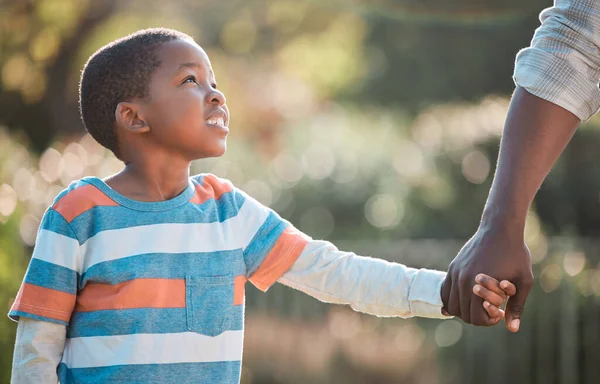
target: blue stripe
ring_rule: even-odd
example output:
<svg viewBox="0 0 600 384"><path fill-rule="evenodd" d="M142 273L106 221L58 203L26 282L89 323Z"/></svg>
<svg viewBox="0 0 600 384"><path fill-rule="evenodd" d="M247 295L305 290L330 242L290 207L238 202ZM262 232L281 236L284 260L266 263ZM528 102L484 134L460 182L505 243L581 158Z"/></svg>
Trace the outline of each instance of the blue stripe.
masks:
<svg viewBox="0 0 600 384"><path fill-rule="evenodd" d="M138 308L134 309L105 310L89 312L74 312L67 333L67 338L98 336L106 336L149 333L148 334L180 333L189 331L186 315L186 308ZM244 305L234 306L232 305L227 321L222 324L219 333L229 330L242 330L244 323Z"/></svg>
<svg viewBox="0 0 600 384"><path fill-rule="evenodd" d="M67 322L60 320L48 317L36 315L21 311L14 311L14 310L9 312L9 318L14 321L18 321L20 317L24 317L29 318L36 320L39 320L54 323L67 326L68 324Z"/></svg>
<svg viewBox="0 0 600 384"><path fill-rule="evenodd" d="M87 383L91 384L106 383L149 384L154 383L167 384L171 383L184 384L212 383L227 384L234 384L240 382L241 364L240 360L223 362L182 363L162 364L123 365L102 367L69 369L63 362L58 366L58 374L61 384Z"/></svg>
<svg viewBox="0 0 600 384"><path fill-rule="evenodd" d="M77 292L78 273L74 270L35 258L32 258L25 276L24 282L31 284L72 294L76 294Z"/></svg>
<svg viewBox="0 0 600 384"><path fill-rule="evenodd" d="M155 253L132 256L120 259L107 261L93 265L83 274L78 288L82 290L87 282L95 282L111 284L117 284L137 278L167 278L174 279L179 278L183 279L187 275L204 276L245 275L245 267L241 249L200 253L182 253L178 254L164 253Z"/></svg>
<svg viewBox="0 0 600 384"><path fill-rule="evenodd" d="M60 213L51 208L49 208L45 213L43 217L40 225L40 229L48 230L71 238L76 239L76 235L71 227L67 221L63 217Z"/></svg>
<svg viewBox="0 0 600 384"><path fill-rule="evenodd" d="M101 231L126 228L136 226L169 223L209 223L222 222L237 215L245 199L243 195L232 191L223 194L218 200L210 199L200 204L187 203L173 209L167 214L150 211L134 211L124 206L96 206L84 212L71 221L71 225L81 244Z"/></svg>
<svg viewBox="0 0 600 384"><path fill-rule="evenodd" d="M275 213L272 210L263 224L259 229L244 252L244 257L247 268L247 277L251 276L259 267L270 251L274 246L282 233L286 229L289 224L283 220Z"/></svg>

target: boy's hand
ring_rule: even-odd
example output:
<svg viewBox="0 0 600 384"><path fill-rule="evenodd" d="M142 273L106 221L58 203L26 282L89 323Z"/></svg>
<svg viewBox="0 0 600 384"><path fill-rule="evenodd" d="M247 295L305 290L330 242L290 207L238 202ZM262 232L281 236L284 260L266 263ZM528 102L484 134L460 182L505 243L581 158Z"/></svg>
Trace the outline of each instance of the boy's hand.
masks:
<svg viewBox="0 0 600 384"><path fill-rule="evenodd" d="M484 300L483 305L489 317L488 325L495 325L504 318L505 313L501 308L507 298L516 294L516 286L507 280L501 282L485 274L482 273L477 275L475 279L476 283L473 287L473 292Z"/></svg>

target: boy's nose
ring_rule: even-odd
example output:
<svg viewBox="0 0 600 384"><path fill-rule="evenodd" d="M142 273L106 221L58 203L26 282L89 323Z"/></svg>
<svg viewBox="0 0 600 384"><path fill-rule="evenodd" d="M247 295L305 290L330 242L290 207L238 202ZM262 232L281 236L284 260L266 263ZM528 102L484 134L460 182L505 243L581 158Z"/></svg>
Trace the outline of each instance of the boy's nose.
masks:
<svg viewBox="0 0 600 384"><path fill-rule="evenodd" d="M210 103L214 103L219 105L221 106L225 104L226 104L226 98L224 94L221 91L217 90L213 90L209 96Z"/></svg>

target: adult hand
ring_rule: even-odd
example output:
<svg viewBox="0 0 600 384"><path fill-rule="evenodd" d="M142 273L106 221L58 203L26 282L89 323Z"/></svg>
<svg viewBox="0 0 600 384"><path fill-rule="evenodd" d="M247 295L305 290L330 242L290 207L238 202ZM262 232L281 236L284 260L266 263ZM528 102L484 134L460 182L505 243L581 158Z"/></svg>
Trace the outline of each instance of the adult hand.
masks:
<svg viewBox="0 0 600 384"><path fill-rule="evenodd" d="M508 329L514 332L518 331L526 300L533 283L530 252L524 242L523 233L512 233L508 230L489 229L480 227L473 237L466 243L451 263L441 291L445 311L451 315L461 318L464 322L476 325L495 325L500 319L491 319L482 307L482 299L474 295L473 290L475 283L475 277L480 273L484 273L498 280L508 280L515 284L517 289L516 295L508 299L505 320Z"/></svg>

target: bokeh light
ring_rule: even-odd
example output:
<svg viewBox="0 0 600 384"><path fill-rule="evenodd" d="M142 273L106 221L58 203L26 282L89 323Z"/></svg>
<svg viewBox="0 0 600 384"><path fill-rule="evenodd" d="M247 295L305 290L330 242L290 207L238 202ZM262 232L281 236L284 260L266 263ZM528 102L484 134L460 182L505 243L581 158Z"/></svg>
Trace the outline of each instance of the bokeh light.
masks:
<svg viewBox="0 0 600 384"><path fill-rule="evenodd" d="M563 264L565 272L570 276L575 276L582 272L585 266L586 262L586 258L583 252L572 251L566 253Z"/></svg>
<svg viewBox="0 0 600 384"><path fill-rule="evenodd" d="M6 217L10 216L16 208L17 204L17 194L11 186L3 183L0 187L0 215Z"/></svg>
<svg viewBox="0 0 600 384"><path fill-rule="evenodd" d="M54 148L51 147L45 150L40 159L39 165L42 175L47 182L52 183L59 179L63 171L64 167L64 160L60 153Z"/></svg>
<svg viewBox="0 0 600 384"><path fill-rule="evenodd" d="M486 155L479 151L472 151L464 156L462 162L462 171L465 178L470 182L474 184L480 184L487 180L490 170L490 163Z"/></svg>
<svg viewBox="0 0 600 384"><path fill-rule="evenodd" d="M272 191L269 186L265 183L259 180L251 180L243 185L242 190L243 190L261 203L267 206L271 205L273 201L273 195Z"/></svg>
<svg viewBox="0 0 600 384"><path fill-rule="evenodd" d="M302 231L316 239L327 239L333 231L335 226L335 220L329 209L325 207L316 206L308 209L300 215L299 223L299 227Z"/></svg>
<svg viewBox="0 0 600 384"><path fill-rule="evenodd" d="M273 169L275 173L280 179L288 184L288 186L292 186L299 181L303 176L303 171L300 163L295 156L288 152L282 152L273 160L272 165Z"/></svg>
<svg viewBox="0 0 600 384"><path fill-rule="evenodd" d="M365 215L370 224L381 229L387 229L392 228L397 225L402 218L404 211L403 206L398 203L394 197L388 194L379 194L371 197L367 202L365 206Z"/></svg>
<svg viewBox="0 0 600 384"><path fill-rule="evenodd" d="M441 347L449 347L457 343L461 339L463 332L463 325L459 322L455 320L446 320L441 322L436 326L434 334L434 338L437 345Z"/></svg>
<svg viewBox="0 0 600 384"><path fill-rule="evenodd" d="M418 325L413 323L410 323L405 325L398 327L395 340L396 345L399 351L406 353L412 353L417 352L424 342L425 340L425 333Z"/></svg>
<svg viewBox="0 0 600 384"><path fill-rule="evenodd" d="M557 264L550 264L542 269L540 276L540 284L543 290L547 293L549 293L557 289L561 282L562 278L562 271L561 267Z"/></svg>

